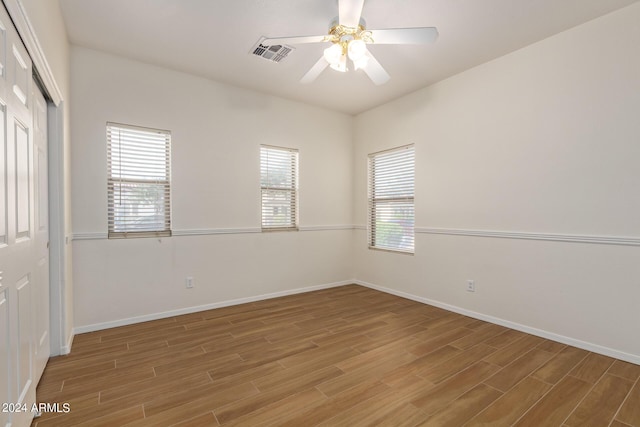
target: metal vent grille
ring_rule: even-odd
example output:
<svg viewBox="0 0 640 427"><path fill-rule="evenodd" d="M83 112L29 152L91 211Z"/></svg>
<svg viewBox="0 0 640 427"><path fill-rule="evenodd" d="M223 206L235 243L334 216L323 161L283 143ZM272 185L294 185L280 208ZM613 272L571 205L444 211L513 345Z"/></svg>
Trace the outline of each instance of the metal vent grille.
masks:
<svg viewBox="0 0 640 427"><path fill-rule="evenodd" d="M262 44L262 40L265 38L261 38L258 42L253 48L251 53L262 58L272 62L280 62L284 59L292 52L294 48L286 45L277 45L269 46Z"/></svg>

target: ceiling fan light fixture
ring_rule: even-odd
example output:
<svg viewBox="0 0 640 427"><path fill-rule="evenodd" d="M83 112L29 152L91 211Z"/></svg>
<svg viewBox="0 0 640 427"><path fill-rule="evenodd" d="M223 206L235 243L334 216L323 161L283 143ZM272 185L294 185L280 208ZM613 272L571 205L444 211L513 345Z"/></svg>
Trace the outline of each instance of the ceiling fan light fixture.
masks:
<svg viewBox="0 0 640 427"><path fill-rule="evenodd" d="M349 58L353 63L355 71L356 70L363 68L367 65L369 58L367 49L366 44L363 40L357 39L349 42L347 50Z"/></svg>
<svg viewBox="0 0 640 427"><path fill-rule="evenodd" d="M327 62L332 66L339 64L343 55L342 48L339 44L334 44L324 50L324 57Z"/></svg>
<svg viewBox="0 0 640 427"><path fill-rule="evenodd" d="M335 70L341 72L346 72L347 70L347 60L346 55L341 55L338 62L333 64L330 64L330 67ZM338 45L333 45L336 46Z"/></svg>
<svg viewBox="0 0 640 427"><path fill-rule="evenodd" d="M349 42L348 45L348 55L350 59L354 62L361 60L362 58L366 58L366 54L367 50L366 43L361 40L357 39Z"/></svg>
<svg viewBox="0 0 640 427"><path fill-rule="evenodd" d="M352 60L354 67L355 71L356 70L362 69L366 67L369 61L369 57L365 56L364 57L357 60Z"/></svg>

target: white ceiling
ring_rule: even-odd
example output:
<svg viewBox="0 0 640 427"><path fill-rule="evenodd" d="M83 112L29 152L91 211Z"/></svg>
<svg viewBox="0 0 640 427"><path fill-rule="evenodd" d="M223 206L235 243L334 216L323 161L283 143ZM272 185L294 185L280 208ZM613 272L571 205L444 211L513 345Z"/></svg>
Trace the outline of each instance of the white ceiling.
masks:
<svg viewBox="0 0 640 427"><path fill-rule="evenodd" d="M302 85L298 81L322 54L325 44L298 45L293 53L281 63L272 63L248 53L261 36L274 37L326 34L330 20L338 15L338 0L61 0L62 11L71 43L108 52L205 77L218 81L351 114L356 114L475 66L640 0L365 0L363 15L369 29L437 26L440 36L434 45L371 45L370 50L391 76L391 81L381 86L375 86L362 71L341 73L328 69L312 84Z"/></svg>

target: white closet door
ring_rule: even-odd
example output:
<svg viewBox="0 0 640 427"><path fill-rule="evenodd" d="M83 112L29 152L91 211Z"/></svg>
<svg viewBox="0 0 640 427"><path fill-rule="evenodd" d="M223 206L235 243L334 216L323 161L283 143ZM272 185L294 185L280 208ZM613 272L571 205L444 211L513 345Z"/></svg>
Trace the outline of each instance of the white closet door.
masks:
<svg viewBox="0 0 640 427"><path fill-rule="evenodd" d="M38 135L42 130L46 136L46 121L34 111L42 106L43 99L35 96L32 77L32 63L4 8L0 7L0 375L0 401L7 405L0 413L0 426L28 426L33 416L31 410L35 400L35 388L48 352L48 310L49 306L48 283L47 214L41 209L48 210L46 166L47 159L46 140L41 141ZM34 129L34 113L39 129Z"/></svg>

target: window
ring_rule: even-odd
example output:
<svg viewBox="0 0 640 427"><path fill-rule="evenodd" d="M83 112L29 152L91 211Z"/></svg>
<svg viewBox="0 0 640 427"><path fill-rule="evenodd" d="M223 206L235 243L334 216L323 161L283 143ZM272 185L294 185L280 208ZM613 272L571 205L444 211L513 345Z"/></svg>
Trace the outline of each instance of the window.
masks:
<svg viewBox="0 0 640 427"><path fill-rule="evenodd" d="M170 228L170 151L171 135L169 131L151 129L112 123L107 123L108 200L108 238L166 236L171 235Z"/></svg>
<svg viewBox="0 0 640 427"><path fill-rule="evenodd" d="M414 146L410 145L382 152L374 153L369 155L369 218L368 222L369 240L369 247L373 248L410 253L414 253L414 183L415 167Z"/></svg>
<svg viewBox="0 0 640 427"><path fill-rule="evenodd" d="M298 197L297 193L298 173L298 150L276 147L261 145L260 151L261 194L262 230L297 230L297 203Z"/></svg>

